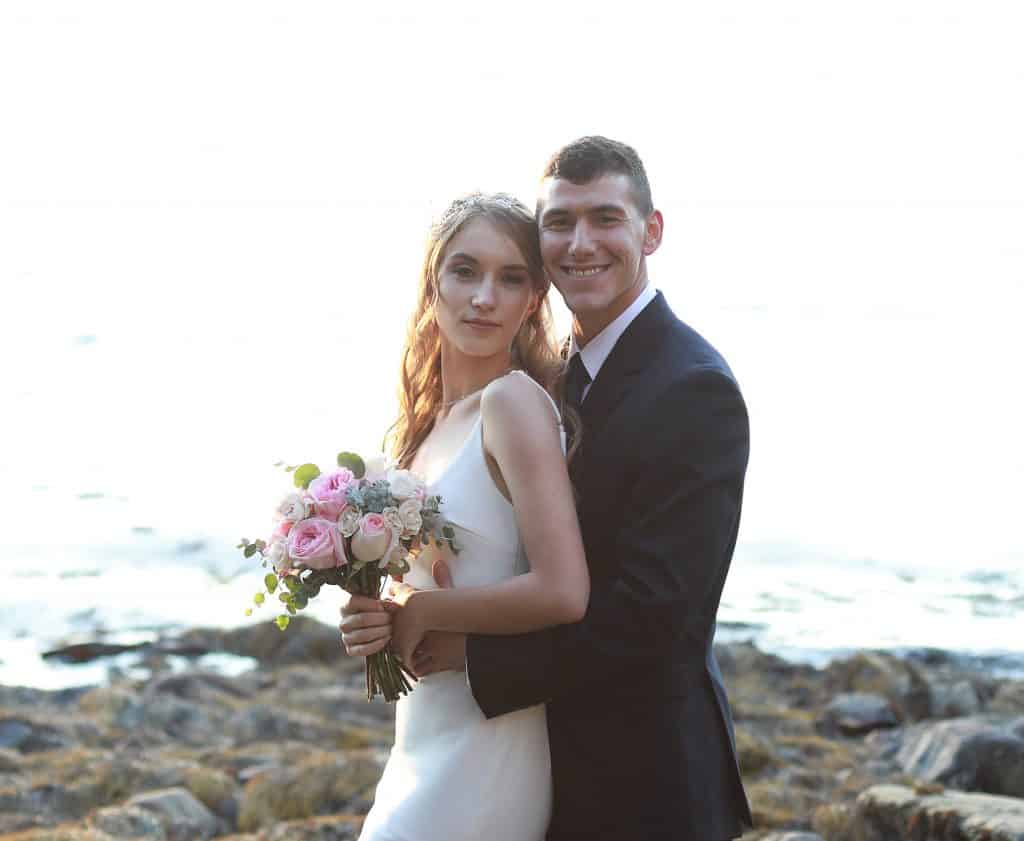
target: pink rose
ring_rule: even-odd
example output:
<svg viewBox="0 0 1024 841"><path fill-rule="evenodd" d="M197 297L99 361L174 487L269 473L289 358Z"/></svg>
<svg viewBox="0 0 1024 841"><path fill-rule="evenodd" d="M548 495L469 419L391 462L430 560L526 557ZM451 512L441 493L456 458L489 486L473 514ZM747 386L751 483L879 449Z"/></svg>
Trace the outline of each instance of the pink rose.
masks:
<svg viewBox="0 0 1024 841"><path fill-rule="evenodd" d="M377 513L369 513L362 518L359 525L359 531L354 534L351 541L351 550L357 560L363 563L375 562L381 559L390 546L392 538L392 532L384 516Z"/></svg>
<svg viewBox="0 0 1024 841"><path fill-rule="evenodd" d="M355 475L347 468L340 468L329 473L320 475L310 483L308 490L315 503L317 512L320 516L336 521L341 512L347 506L347 489L356 483Z"/></svg>
<svg viewBox="0 0 1024 841"><path fill-rule="evenodd" d="M271 540L286 538L294 524L291 520L281 520L273 532Z"/></svg>
<svg viewBox="0 0 1024 841"><path fill-rule="evenodd" d="M319 516L298 522L291 528L287 540L287 552L292 561L312 569L326 569L337 566L342 566L346 563L343 542L335 524Z"/></svg>

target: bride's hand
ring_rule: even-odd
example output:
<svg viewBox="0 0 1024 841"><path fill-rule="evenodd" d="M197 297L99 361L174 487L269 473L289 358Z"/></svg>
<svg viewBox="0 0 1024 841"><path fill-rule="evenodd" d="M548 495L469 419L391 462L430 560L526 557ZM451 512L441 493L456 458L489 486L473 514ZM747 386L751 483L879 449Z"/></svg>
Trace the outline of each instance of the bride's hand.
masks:
<svg viewBox="0 0 1024 841"><path fill-rule="evenodd" d="M396 582L391 585L390 600L402 607L392 614L392 631L390 648L411 669L415 651L430 627L429 604L429 592L419 591L405 584Z"/></svg>

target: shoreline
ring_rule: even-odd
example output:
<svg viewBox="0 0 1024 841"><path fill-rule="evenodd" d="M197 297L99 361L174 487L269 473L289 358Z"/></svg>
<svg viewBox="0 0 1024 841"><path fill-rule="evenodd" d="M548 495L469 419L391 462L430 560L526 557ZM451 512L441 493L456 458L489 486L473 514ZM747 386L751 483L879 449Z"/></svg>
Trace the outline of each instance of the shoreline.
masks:
<svg viewBox="0 0 1024 841"><path fill-rule="evenodd" d="M356 837L393 736L393 711L388 704L365 702L361 662L341 655L336 628L302 617L284 634L268 622L234 629L195 628L162 646L129 653L145 657L143 671L118 670L102 685L48 690L0 685L0 838L10 841L102 841L130 837L166 841L222 838L234 841L345 841ZM984 835L988 841L1024 841L1024 680L999 677L984 665L933 648L900 655L885 651L855 651L820 668L764 652L752 643L734 641L715 644L734 712L739 761L758 827L749 840L784 831L816 833L827 841L849 841L875 832L875 837L911 837L911 830L891 830L900 815L931 809L929 797L943 797L943 808L972 819L996 805L1020 804L1020 835ZM201 660L220 656L258 663L257 667L226 675ZM880 820L890 829L878 836Z"/></svg>

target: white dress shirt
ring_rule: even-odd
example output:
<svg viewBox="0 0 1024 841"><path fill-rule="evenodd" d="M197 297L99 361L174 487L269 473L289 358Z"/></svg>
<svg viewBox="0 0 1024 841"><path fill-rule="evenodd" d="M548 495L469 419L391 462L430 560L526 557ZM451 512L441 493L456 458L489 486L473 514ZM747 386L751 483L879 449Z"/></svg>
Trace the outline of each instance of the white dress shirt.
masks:
<svg viewBox="0 0 1024 841"><path fill-rule="evenodd" d="M569 360L578 351L581 355L581 360L591 380L583 389L583 399L585 399L602 366L629 325L650 302L656 297L657 291L649 281L643 291L622 313L598 334L587 342L584 348L580 350L573 335L570 345Z"/></svg>

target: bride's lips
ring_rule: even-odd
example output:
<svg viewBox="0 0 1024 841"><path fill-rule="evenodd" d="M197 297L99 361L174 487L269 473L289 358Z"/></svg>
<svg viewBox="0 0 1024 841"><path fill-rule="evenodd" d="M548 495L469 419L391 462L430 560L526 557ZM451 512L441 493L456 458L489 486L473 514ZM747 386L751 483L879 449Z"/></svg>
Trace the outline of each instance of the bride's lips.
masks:
<svg viewBox="0 0 1024 841"><path fill-rule="evenodd" d="M486 330L493 329L501 326L499 323L489 321L482 319L466 319L462 322L475 329Z"/></svg>

